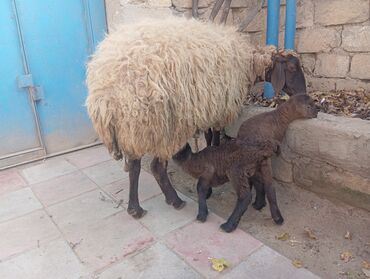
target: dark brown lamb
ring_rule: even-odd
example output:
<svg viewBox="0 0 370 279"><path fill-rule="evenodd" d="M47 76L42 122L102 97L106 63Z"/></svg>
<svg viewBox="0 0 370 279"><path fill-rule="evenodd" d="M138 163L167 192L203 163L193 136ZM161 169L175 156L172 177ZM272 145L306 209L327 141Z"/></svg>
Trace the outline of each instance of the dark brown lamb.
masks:
<svg viewBox="0 0 370 279"><path fill-rule="evenodd" d="M238 132L237 139L247 141L255 141L260 139L269 140L275 140L281 143L288 127L291 122L297 119L302 119L317 118L318 110L314 102L311 97L305 94L299 94L290 97L288 101L282 104L276 109L270 112L266 112L255 116L243 122ZM261 164L260 168L250 180L251 185L255 187L256 193L256 198L253 207L258 210L262 209L266 205L265 194L266 194L270 205L270 209L272 217L277 224L282 223L283 219L277 204L275 190L272 183L272 176L271 159L269 158Z"/></svg>
<svg viewBox="0 0 370 279"><path fill-rule="evenodd" d="M186 172L195 178L199 178L197 185L199 209L197 220L205 223L208 213L206 201L210 187L218 186L230 181L235 189L238 197L235 208L226 223L222 224L221 227L224 231L229 232L235 230L242 216L246 210L252 198L250 189L249 180L259 169L260 165L274 154L278 152L279 148L278 142L274 140L261 140L249 142L233 139L219 146L209 146L197 153L193 153L189 144L173 156L173 160Z"/></svg>

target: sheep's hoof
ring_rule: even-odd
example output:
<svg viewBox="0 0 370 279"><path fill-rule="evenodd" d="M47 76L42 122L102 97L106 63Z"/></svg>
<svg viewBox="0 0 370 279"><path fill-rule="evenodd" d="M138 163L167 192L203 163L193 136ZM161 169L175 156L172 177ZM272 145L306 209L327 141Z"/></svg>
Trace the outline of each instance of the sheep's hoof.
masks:
<svg viewBox="0 0 370 279"><path fill-rule="evenodd" d="M128 208L127 210L128 214L132 216L133 218L138 219L142 218L145 214L146 216L147 210L145 210L140 207L138 208Z"/></svg>
<svg viewBox="0 0 370 279"><path fill-rule="evenodd" d="M282 225L284 221L283 217L282 216L278 217L280 218L274 219L274 222L278 225Z"/></svg>
<svg viewBox="0 0 370 279"><path fill-rule="evenodd" d="M266 206L266 202L264 201L263 203L259 203L255 202L252 204L253 208L257 210L260 210Z"/></svg>
<svg viewBox="0 0 370 279"><path fill-rule="evenodd" d="M198 214L196 220L197 218L197 221L204 223L206 221L207 217L208 214Z"/></svg>
<svg viewBox="0 0 370 279"><path fill-rule="evenodd" d="M237 224L231 224L228 222L225 223L220 226L220 227L223 231L229 233L233 231L237 228Z"/></svg>
<svg viewBox="0 0 370 279"><path fill-rule="evenodd" d="M179 210L183 208L186 204L186 202L182 200L179 197L178 200L174 202L169 202L167 201L168 204L173 206L176 210Z"/></svg>

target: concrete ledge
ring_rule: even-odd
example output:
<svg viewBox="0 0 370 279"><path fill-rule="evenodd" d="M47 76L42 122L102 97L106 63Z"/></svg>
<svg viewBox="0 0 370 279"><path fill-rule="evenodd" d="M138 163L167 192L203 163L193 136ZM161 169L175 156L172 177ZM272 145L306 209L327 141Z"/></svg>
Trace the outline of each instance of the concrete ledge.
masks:
<svg viewBox="0 0 370 279"><path fill-rule="evenodd" d="M289 127L282 145L282 152L280 156L273 159L273 169L275 179L288 183L292 183L330 198L338 199L355 206L370 210L370 122L365 120L340 117L319 113L318 118L309 120L295 120ZM242 122L256 114L271 110L267 108L252 106L247 106L237 121L231 126L226 128L226 134L234 138Z"/></svg>

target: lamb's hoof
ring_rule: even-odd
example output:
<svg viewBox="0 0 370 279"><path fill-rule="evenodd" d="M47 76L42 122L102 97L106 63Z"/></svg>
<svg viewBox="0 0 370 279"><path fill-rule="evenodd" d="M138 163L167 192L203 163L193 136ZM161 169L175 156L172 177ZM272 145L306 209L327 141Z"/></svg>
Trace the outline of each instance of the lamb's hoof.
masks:
<svg viewBox="0 0 370 279"><path fill-rule="evenodd" d="M229 233L235 230L236 229L238 224L232 224L228 222L225 223L220 226L220 227L223 231Z"/></svg>
<svg viewBox="0 0 370 279"><path fill-rule="evenodd" d="M204 223L206 221L207 217L208 214L198 214L196 220L197 218L197 221Z"/></svg>
<svg viewBox="0 0 370 279"><path fill-rule="evenodd" d="M276 219L274 219L274 222L278 225L282 225L284 222L284 220L282 216L281 216Z"/></svg>
<svg viewBox="0 0 370 279"><path fill-rule="evenodd" d="M209 199L211 197L213 190L212 192L212 188L208 188L207 195L206 194L206 199Z"/></svg>
<svg viewBox="0 0 370 279"><path fill-rule="evenodd" d="M173 201L166 199L166 203L169 205L171 205L177 210L179 210L183 208L186 204L187 203L179 198L178 198L174 201Z"/></svg>
<svg viewBox="0 0 370 279"><path fill-rule="evenodd" d="M260 203L254 202L252 205L254 209L259 210L260 210L266 206L266 202Z"/></svg>
<svg viewBox="0 0 370 279"><path fill-rule="evenodd" d="M127 210L128 214L132 216L133 218L138 219L142 218L145 214L146 216L147 210L145 210L140 207L138 208L128 208Z"/></svg>

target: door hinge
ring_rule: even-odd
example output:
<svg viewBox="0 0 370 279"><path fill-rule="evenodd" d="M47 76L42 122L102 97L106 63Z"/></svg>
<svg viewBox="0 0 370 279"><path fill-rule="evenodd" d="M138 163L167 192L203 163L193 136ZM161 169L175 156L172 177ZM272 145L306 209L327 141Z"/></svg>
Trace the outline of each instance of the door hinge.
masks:
<svg viewBox="0 0 370 279"><path fill-rule="evenodd" d="M35 86L33 80L33 78L31 74L26 74L28 75L21 75L17 77L17 83L19 88L29 88L29 90L32 100L36 102L42 100L44 97L43 88L40 86Z"/></svg>

